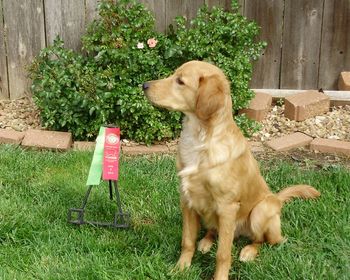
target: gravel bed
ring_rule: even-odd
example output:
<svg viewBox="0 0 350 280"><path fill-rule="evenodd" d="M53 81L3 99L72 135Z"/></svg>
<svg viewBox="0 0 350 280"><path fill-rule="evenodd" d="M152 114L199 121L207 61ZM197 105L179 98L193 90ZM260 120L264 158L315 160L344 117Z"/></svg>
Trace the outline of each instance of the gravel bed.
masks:
<svg viewBox="0 0 350 280"><path fill-rule="evenodd" d="M30 128L41 128L40 123L39 111L35 106L31 98L23 98L15 100L0 100L0 128L11 129L18 131L24 131Z"/></svg>
<svg viewBox="0 0 350 280"><path fill-rule="evenodd" d="M270 111L265 119L261 123L262 127L261 130L253 135L252 140L263 142L278 137L295 132L302 132L315 138L335 139L340 140L350 141L350 105L346 105L341 107L332 107L329 112L300 122L290 120L284 116L284 105L280 106L275 105Z"/></svg>
<svg viewBox="0 0 350 280"><path fill-rule="evenodd" d="M325 114L311 118L301 122L292 121L284 117L284 106L279 106L275 105L270 111L265 119L261 123L261 130L252 136L250 140L264 142L276 137L278 137L295 132L302 132L313 137L318 138L336 139L341 140L350 141L350 105L346 105L342 107L332 107L330 111ZM30 128L41 128L40 123L39 112L31 98L22 98L15 100L0 100L0 128L11 129L18 131L24 131ZM125 145L135 145L135 143L125 140Z"/></svg>

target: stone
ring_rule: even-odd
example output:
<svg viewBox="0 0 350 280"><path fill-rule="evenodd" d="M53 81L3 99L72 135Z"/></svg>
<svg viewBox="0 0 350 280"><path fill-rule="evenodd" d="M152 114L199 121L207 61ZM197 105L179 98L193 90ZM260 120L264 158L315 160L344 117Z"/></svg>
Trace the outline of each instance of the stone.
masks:
<svg viewBox="0 0 350 280"><path fill-rule="evenodd" d="M289 96L285 98L285 110L284 115L291 120L302 121L307 119L318 115L323 114L329 111L330 103L330 98L323 93L313 90L304 92Z"/></svg>
<svg viewBox="0 0 350 280"><path fill-rule="evenodd" d="M72 137L71 133L67 132L47 131L43 130L29 129L26 133L24 138L22 142L22 146L35 148L44 149L56 150L65 151L71 148L72 144Z"/></svg>
<svg viewBox="0 0 350 280"><path fill-rule="evenodd" d="M270 140L270 141L266 142L266 145L273 149L277 151L286 151L290 150L294 148L302 147L308 145L313 139L312 137L308 136L305 134L298 132L291 134Z"/></svg>
<svg viewBox="0 0 350 280"><path fill-rule="evenodd" d="M338 89L342 91L349 91L350 89L350 72L341 72L341 73L338 80Z"/></svg>
<svg viewBox="0 0 350 280"><path fill-rule="evenodd" d="M272 96L266 93L258 92L255 93L255 97L251 100L249 105L248 108L243 109L238 113L242 114L246 114L248 118L258 121L262 121L266 116L268 112L270 109L272 101Z"/></svg>
<svg viewBox="0 0 350 280"><path fill-rule="evenodd" d="M333 139L327 139L315 138L310 144L310 149L316 151L322 152L325 153L329 153L342 154L350 156L350 142L346 141L342 141Z"/></svg>
<svg viewBox="0 0 350 280"><path fill-rule="evenodd" d="M24 138L25 134L24 132L20 132L10 129L12 130L6 129L0 129L0 143L3 144L14 144L18 145L21 143L23 138Z"/></svg>

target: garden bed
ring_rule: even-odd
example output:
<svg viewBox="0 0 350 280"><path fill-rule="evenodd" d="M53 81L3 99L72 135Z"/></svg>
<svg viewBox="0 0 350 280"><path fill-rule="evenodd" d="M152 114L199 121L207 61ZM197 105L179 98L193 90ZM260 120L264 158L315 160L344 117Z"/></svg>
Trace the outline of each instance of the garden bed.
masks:
<svg viewBox="0 0 350 280"><path fill-rule="evenodd" d="M261 123L262 127L260 131L254 134L251 138L252 141L264 142L272 139L298 131L306 134L315 138L323 138L350 141L350 105L346 105L339 107L332 107L330 111L325 114L299 122L290 120L284 116L284 106L274 105L267 116ZM13 129L17 131L24 131L30 128L36 129L40 128L40 115L31 98L23 98L18 100L6 101L4 100L0 101L0 128L7 129ZM130 146L139 144L131 141L125 141L124 144Z"/></svg>
<svg viewBox="0 0 350 280"><path fill-rule="evenodd" d="M295 132L302 132L314 138L320 138L341 140L350 141L350 105L346 105L338 107L332 107L329 112L303 121L298 121L290 120L284 116L284 105L280 106L275 105L268 113L266 118L261 122L262 127L260 131L254 134L252 138L256 141L260 141L264 142L268 140Z"/></svg>

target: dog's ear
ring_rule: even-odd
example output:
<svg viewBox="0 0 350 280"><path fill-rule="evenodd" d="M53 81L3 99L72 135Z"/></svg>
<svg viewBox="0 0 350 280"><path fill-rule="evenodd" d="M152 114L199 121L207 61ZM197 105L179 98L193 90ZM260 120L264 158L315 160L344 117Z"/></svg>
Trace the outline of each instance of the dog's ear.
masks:
<svg viewBox="0 0 350 280"><path fill-rule="evenodd" d="M220 108L224 106L224 99L223 85L221 80L218 75L214 75L206 77L201 77L199 81L199 85L197 101L196 106L196 114L198 118L204 121L209 120Z"/></svg>

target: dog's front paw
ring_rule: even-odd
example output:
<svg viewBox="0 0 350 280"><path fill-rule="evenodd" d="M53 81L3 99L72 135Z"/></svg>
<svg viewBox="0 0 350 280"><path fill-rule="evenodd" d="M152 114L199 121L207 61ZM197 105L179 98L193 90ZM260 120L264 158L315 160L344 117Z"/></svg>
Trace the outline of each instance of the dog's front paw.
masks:
<svg viewBox="0 0 350 280"><path fill-rule="evenodd" d="M192 256L188 254L182 254L179 259L176 265L176 269L182 271L185 269L190 267L192 259Z"/></svg>

